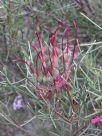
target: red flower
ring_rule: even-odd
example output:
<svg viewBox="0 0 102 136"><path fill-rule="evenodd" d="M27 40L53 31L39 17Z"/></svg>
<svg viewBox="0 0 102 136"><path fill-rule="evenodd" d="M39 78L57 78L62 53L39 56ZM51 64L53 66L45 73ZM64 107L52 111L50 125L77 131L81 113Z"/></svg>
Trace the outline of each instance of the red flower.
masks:
<svg viewBox="0 0 102 136"><path fill-rule="evenodd" d="M58 63L61 62L61 64L63 67L63 71L60 73L62 73L67 77L69 78L71 71L71 66L73 62L75 54L77 42L78 37L78 33L75 21L73 21L73 24L75 32L75 36L72 53L71 56L70 62L67 61L67 59L65 59L65 52L66 52L68 56L69 50L69 37L67 25L62 21L59 19L53 17L55 21L56 20L58 24L58 25L53 32L51 29L46 26L43 28L49 32L49 35L47 51L46 55L48 55L49 63L50 61L50 66L47 66L45 59L45 57L43 45L40 38L38 31L38 17L36 17L34 24L36 28L34 32L35 36L35 41L36 39L37 44L34 42L32 43L32 47L35 52L36 52L36 57L37 55L35 62L35 70L31 67L33 66L26 61L21 59L19 59L13 60L14 63L18 62L26 64L29 68L32 74L37 74L35 75L40 76L39 73L39 67L38 69L39 63L38 63L40 59L41 64L41 67L44 75L49 81L48 73L50 73L51 82L52 86L52 90L50 91L57 90L57 87L58 88L62 88L60 89L66 90L67 85L66 82L62 76L62 74L58 74L56 77L56 73L55 68L56 70L55 58L60 59L60 57L57 50L55 43L56 32L62 27L63 29L61 40L61 61L58 61ZM35 91L36 96L41 99L46 99L50 97L51 93L49 91L48 87L40 85L38 86L36 86ZM66 44L64 44L64 43L64 38L66 42ZM68 64L68 67L65 66ZM37 46L38 44L38 48ZM55 91L57 92L59 91Z"/></svg>
<svg viewBox="0 0 102 136"><path fill-rule="evenodd" d="M51 71L53 74L54 66L55 61L54 61L56 56L57 57L58 57L58 53L56 49L55 42L54 43L55 39L56 33L60 28L61 26L60 25L56 27L56 28L53 32L50 30L51 29L46 26L44 26L44 29L48 31L49 31L49 43L48 52L50 63ZM50 49L50 45L51 45L52 51L51 53Z"/></svg>
<svg viewBox="0 0 102 136"><path fill-rule="evenodd" d="M36 61L36 64L38 64L38 62L37 61L38 61L38 58L39 58L42 64L42 68L44 73L44 76L47 76L47 68L46 68L46 63L45 63L44 54L43 54L43 46L42 43L41 44L40 37L39 37L38 30L37 30L37 27L38 27L38 17L37 16L35 21L36 30L34 32L35 33L35 37L37 41L40 49L40 51L37 51L35 43L32 43L32 47L36 52L38 57ZM37 67L36 67L36 73L38 74L38 70ZM37 66L37 65L36 66Z"/></svg>

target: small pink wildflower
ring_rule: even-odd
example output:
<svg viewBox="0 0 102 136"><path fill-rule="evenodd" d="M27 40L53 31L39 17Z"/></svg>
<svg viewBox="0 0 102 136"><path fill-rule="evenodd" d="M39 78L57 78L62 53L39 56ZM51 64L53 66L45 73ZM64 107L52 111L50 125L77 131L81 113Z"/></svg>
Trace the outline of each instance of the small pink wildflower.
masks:
<svg viewBox="0 0 102 136"><path fill-rule="evenodd" d="M13 105L13 110L15 110L15 111L20 109L24 107L24 101L21 95L17 95L14 100Z"/></svg>
<svg viewBox="0 0 102 136"><path fill-rule="evenodd" d="M91 123L94 124L96 124L98 122L102 122L102 117L98 117L91 119Z"/></svg>

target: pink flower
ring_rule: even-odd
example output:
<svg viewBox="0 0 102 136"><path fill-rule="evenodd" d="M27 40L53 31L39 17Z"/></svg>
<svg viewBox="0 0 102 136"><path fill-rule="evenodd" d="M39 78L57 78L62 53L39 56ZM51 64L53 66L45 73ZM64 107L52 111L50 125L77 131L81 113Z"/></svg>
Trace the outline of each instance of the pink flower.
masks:
<svg viewBox="0 0 102 136"><path fill-rule="evenodd" d="M94 124L96 124L98 122L102 122L102 117L98 117L91 119L91 123Z"/></svg>
<svg viewBox="0 0 102 136"><path fill-rule="evenodd" d="M21 95L17 95L14 100L13 105L13 110L15 110L15 111L20 109L24 107L24 101Z"/></svg>

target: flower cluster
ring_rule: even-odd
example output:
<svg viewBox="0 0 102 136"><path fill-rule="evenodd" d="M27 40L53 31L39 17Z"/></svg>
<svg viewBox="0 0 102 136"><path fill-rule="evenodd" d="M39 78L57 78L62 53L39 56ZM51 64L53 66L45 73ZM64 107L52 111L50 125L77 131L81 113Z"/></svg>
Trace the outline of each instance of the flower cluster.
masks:
<svg viewBox="0 0 102 136"><path fill-rule="evenodd" d="M71 66L73 62L76 48L77 41L78 35L78 33L75 21L73 21L73 24L75 32L75 37L73 46L73 50L72 50L70 62L67 61L69 60L65 58L65 55L66 53L68 58L69 48L69 38L68 29L65 23L62 21L56 18L53 19L58 23L58 25L53 32L50 28L46 26L44 26L44 30L48 31L49 33L48 46L46 47L47 49L47 53L50 64L50 66L47 66L46 59L45 61L44 54L44 49L38 33L38 20L37 16L35 22L36 30L34 31L35 35L35 38L37 42L37 44L34 42L32 42L32 47L35 52L36 52L37 56L35 63L36 63L36 71L35 73L38 77L39 75L38 61L40 61L42 66L42 70L44 75L46 78L49 77L49 73L50 75L50 80L52 84L52 85L55 89L59 87L60 88L65 89L66 87L66 83L63 77L63 75L68 78L70 76L71 70ZM59 53L57 47L55 43L55 39L57 31L59 31L62 27L63 29L61 41L61 58L59 57ZM50 92L48 90L44 91L46 89L42 89L43 90L42 92L41 91L41 89L37 88L36 87L35 91L38 97L41 98L41 97L48 98L48 97L50 94ZM60 59L61 64L63 68L62 67L62 72L58 72L56 75L56 60L58 60ZM42 96L38 95L38 91L40 93L41 92L41 95ZM64 39L65 41L67 43L64 43ZM39 49L38 51L38 47L39 45ZM47 94L49 93L49 95Z"/></svg>
<svg viewBox="0 0 102 136"><path fill-rule="evenodd" d="M51 17L57 22L58 25L53 32L49 27L45 26L44 25L44 30L45 30L49 33L48 44L46 47L46 52L44 52L45 48L42 43L39 35L38 28L39 24L38 17L36 17L35 20L34 24L36 29L34 30L35 40L33 41L31 46L35 53L36 53L36 57L34 65L35 65L35 70L32 66L32 65L27 62L27 61L20 59L13 60L14 63L17 62L23 63L27 65L29 68L29 69L33 76L35 76L34 75L38 77L41 76L47 79L47 82L50 82L52 90L56 90L59 88L63 89L64 91L66 88L66 82L68 78L69 78L71 71L71 66L73 62L75 54L76 48L77 43L78 33L75 21L73 21L73 25L75 32L75 37L73 45L73 48L71 52L70 58L71 58L69 62L68 58L70 45L69 44L69 35L67 26L64 22L59 19ZM36 96L40 99L44 98L46 99L50 97L51 91L51 89L50 88L50 92L48 87L44 85L36 85L35 90L35 92ZM61 29L61 31L63 30L61 38L61 43L60 52L59 54L59 50L55 42L56 35ZM61 62L60 63L59 67L62 66L62 68L61 70L57 70L57 74L56 71L56 60ZM41 64L41 69L39 69L39 64ZM47 58L48 61L46 61L46 58ZM65 82L65 78L66 78L66 80ZM42 75L41 73L42 70ZM45 57L46 55L47 57ZM48 64L49 62L49 66Z"/></svg>

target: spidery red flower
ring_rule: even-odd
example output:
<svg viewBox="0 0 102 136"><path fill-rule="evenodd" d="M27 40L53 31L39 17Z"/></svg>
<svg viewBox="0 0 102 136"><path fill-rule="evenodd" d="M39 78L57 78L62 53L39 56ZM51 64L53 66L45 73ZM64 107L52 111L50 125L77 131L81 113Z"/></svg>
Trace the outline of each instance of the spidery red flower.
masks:
<svg viewBox="0 0 102 136"><path fill-rule="evenodd" d="M35 36L35 41L32 42L32 47L34 51L35 52L36 52L35 68L33 68L31 64L30 65L27 61L20 59L16 59L12 61L15 63L19 62L25 64L29 67L30 71L33 75L36 74L36 76L40 76L48 78L48 83L49 81L49 74L47 73L50 73L50 80L52 84L52 88L55 88L50 91L55 90L56 90L56 93L58 93L58 88L60 89L66 90L66 83L63 77L63 75L69 77L71 70L71 66L73 62L76 50L77 41L78 37L78 33L75 21L73 21L73 24L75 32L75 36L71 58L70 62L67 63L67 58L65 58L65 53L66 53L68 57L69 49L69 35L67 26L64 22L59 19L52 17L58 24L56 28L55 28L53 32L49 27L45 26L44 25L44 30L46 30L49 32L48 43L47 51L46 56L47 54L49 59L50 65L50 66L47 65L45 55L43 44L42 45L41 39L39 35L38 28L39 23L38 21L38 17L36 17L35 20L34 24L35 26L34 34ZM36 86L35 91L35 93L40 99L45 98L45 99L49 98L50 95L49 90L47 87L40 85L42 86ZM58 50L59 46L57 49L57 43L55 43L55 39L58 31L59 33L60 29L62 29L63 30L61 40L61 59L60 59L59 54ZM59 65L59 69L62 64L63 68L60 73L60 69L56 75L56 66L55 68L56 63L56 59L60 60L61 65ZM39 67L39 62L40 60L42 72L43 75L39 75L41 74ZM71 103L72 105L72 101L71 99ZM68 96L71 97L71 95ZM65 45L64 43L65 40ZM67 66L68 64L68 68Z"/></svg>

